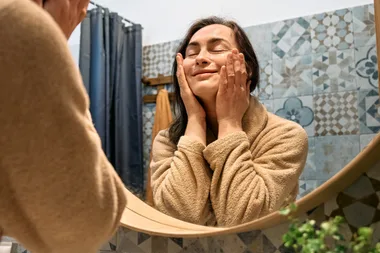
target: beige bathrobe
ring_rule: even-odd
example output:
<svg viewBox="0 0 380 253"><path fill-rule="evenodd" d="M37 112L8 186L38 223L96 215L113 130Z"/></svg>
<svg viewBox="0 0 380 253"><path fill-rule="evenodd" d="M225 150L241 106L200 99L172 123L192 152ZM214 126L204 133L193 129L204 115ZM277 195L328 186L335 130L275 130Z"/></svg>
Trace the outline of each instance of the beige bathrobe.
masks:
<svg viewBox="0 0 380 253"><path fill-rule="evenodd" d="M154 141L151 166L152 172L152 183L155 207L163 212L179 219L198 224L224 226L229 226L251 221L266 215L295 200L298 190L298 179L305 165L308 151L308 138L306 133L300 125L267 112L265 108L256 98L252 97L249 108L243 118L243 131L230 134L221 139L213 141L208 132L208 147L187 136L182 136L177 146L170 142L167 130L161 131Z"/></svg>
<svg viewBox="0 0 380 253"><path fill-rule="evenodd" d="M116 231L126 204L125 190L121 181L103 153L99 137L89 117L89 101L78 69L69 51L66 38L50 16L30 0L0 0L0 188L0 233L14 238L34 253L95 253L112 235Z"/></svg>

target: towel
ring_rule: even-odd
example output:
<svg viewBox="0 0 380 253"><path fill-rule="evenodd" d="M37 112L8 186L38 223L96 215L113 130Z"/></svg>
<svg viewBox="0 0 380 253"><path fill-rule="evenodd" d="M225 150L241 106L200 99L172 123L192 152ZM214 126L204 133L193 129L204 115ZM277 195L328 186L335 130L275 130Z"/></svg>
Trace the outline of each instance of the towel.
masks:
<svg viewBox="0 0 380 253"><path fill-rule="evenodd" d="M170 104L168 91L164 89L160 89L156 98L156 109L153 128L152 129L152 145L153 145L154 140L157 135L160 131L168 128L172 121L172 114ZM146 201L149 205L153 206L153 198L151 184L150 182L151 178L151 170L149 166L147 175L146 197ZM150 162L151 160L151 153L150 155Z"/></svg>
<svg viewBox="0 0 380 253"><path fill-rule="evenodd" d="M182 136L177 146L170 142L167 129L160 131L154 142L151 161L153 194L155 207L165 213L182 220L202 225L225 226L231 226L255 220L277 210L295 200L298 192L298 180L306 163L308 148L308 138L306 132L299 124L279 117L266 111L265 107L253 96L249 107L242 120L243 131L235 132L210 143L206 146L188 136Z"/></svg>
<svg viewBox="0 0 380 253"><path fill-rule="evenodd" d="M36 253L95 253L116 231L126 204L126 197L124 185L102 151L100 139L89 116L89 100L78 68L73 60L64 35L51 16L30 0L0 0L0 76L1 82L0 107L0 230L6 236L14 238L30 251Z"/></svg>

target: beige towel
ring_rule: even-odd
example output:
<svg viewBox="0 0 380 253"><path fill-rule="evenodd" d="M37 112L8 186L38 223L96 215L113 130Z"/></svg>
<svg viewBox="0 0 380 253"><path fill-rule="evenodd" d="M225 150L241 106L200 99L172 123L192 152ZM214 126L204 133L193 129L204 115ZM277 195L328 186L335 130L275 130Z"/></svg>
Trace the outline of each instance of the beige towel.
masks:
<svg viewBox="0 0 380 253"><path fill-rule="evenodd" d="M153 128L152 129L152 145L155 138L160 131L168 128L172 121L172 113L170 105L169 96L168 91L164 89L160 89L157 95L156 100L156 109ZM151 184L151 170L149 166L147 175L146 197L146 201L149 205L153 205L153 198ZM150 156L150 162L151 160L151 154Z"/></svg>
<svg viewBox="0 0 380 253"><path fill-rule="evenodd" d="M298 190L298 179L305 165L308 151L308 138L304 129L296 123L289 121L267 112L256 98L252 98L249 108L243 119L243 131L230 134L213 142L206 147L200 143L186 136L182 136L177 146L170 142L167 130L161 131L157 136L153 145L151 168L152 168L152 182L154 201L156 208L169 215L190 222L205 225L231 226L254 220L266 215L295 200Z"/></svg>
<svg viewBox="0 0 380 253"><path fill-rule="evenodd" d="M78 69L67 46L67 41L62 32L50 16L30 0L0 0L0 77L1 81L0 104L0 229L7 236L14 238L33 253L95 253L116 231L126 204L125 189L121 181L103 153L99 137L88 115L89 101Z"/></svg>

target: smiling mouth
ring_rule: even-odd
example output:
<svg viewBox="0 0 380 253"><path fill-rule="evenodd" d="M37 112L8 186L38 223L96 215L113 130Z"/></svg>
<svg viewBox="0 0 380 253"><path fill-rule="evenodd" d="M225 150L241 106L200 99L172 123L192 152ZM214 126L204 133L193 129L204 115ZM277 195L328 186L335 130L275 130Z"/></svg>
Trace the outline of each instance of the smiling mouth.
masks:
<svg viewBox="0 0 380 253"><path fill-rule="evenodd" d="M217 73L217 71L210 71L206 72L202 72L194 74L194 76L203 75L208 75Z"/></svg>

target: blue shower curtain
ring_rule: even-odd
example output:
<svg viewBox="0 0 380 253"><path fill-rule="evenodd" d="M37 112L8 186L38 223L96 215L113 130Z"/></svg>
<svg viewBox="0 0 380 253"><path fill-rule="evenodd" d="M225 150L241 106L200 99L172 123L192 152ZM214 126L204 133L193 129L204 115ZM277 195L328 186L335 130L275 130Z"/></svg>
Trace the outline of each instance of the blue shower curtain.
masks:
<svg viewBox="0 0 380 253"><path fill-rule="evenodd" d="M90 110L96 128L101 138L104 151L110 161L128 189L139 194L143 194L144 171L143 166L142 115L142 92L141 88L142 68L142 27L138 23L127 27L116 13L111 13L106 9L97 8L89 11L81 26L81 37L79 65L85 86L90 98Z"/></svg>

